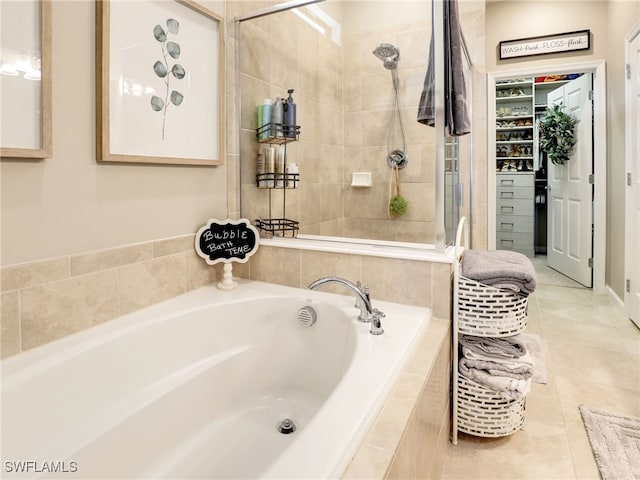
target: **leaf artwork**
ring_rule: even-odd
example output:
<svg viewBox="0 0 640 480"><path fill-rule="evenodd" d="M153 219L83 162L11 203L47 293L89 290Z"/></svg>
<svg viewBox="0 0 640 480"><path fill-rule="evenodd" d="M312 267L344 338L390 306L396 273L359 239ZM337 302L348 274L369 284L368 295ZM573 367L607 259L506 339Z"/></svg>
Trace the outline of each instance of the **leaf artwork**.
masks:
<svg viewBox="0 0 640 480"><path fill-rule="evenodd" d="M184 99L184 95L176 90L171 88L171 80L181 80L186 76L186 72L183 66L177 63L169 65L170 59L178 60L181 54L181 49L179 43L172 41L168 41L169 35L177 35L179 32L179 22L172 18L166 20L166 30L160 25L156 25L153 30L154 37L161 45L162 59L157 61L153 64L153 70L156 76L164 80L165 86L165 99L155 95L151 97L150 104L153 111L162 112L163 117L162 128L162 141L165 137L165 130L167 111L169 105L180 106Z"/></svg>

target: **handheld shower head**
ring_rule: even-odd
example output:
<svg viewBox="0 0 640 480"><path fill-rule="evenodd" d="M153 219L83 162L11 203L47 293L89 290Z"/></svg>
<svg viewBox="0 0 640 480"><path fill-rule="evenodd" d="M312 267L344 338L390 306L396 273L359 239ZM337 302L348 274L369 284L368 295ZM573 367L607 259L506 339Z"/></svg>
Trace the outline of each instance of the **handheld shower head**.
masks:
<svg viewBox="0 0 640 480"><path fill-rule="evenodd" d="M406 148L405 134L400 109L398 93L399 87L397 68L399 57L399 52L398 48L391 44L383 43L374 49L372 53L383 62L383 66L391 72L395 96L394 97L394 108L397 112L399 120L402 135L403 149L392 149L392 145L395 115L393 115L387 131L387 143L388 155L387 162L390 167L402 169L406 166L408 159L405 152Z"/></svg>
<svg viewBox="0 0 640 480"><path fill-rule="evenodd" d="M378 58L383 61L383 64L386 69L393 70L397 69L397 64L399 57L399 50L394 46L387 43L383 43L374 49L372 53Z"/></svg>

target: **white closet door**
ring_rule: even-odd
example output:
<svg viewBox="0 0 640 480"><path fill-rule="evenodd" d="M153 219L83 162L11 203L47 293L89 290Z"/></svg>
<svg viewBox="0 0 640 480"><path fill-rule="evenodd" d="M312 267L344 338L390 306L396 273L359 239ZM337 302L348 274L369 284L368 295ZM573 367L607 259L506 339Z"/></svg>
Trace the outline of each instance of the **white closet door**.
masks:
<svg viewBox="0 0 640 480"><path fill-rule="evenodd" d="M627 109L626 146L628 150L627 173L630 177L627 187L626 200L627 217L626 228L625 279L629 282L629 290L625 289L625 301L629 318L640 327L640 252L638 248L640 236L640 141L637 136L640 131L640 34L638 34L628 47L628 61L630 68L630 78L627 82Z"/></svg>
<svg viewBox="0 0 640 480"><path fill-rule="evenodd" d="M592 125L593 113L593 105L588 95L592 87L592 74L585 74L580 77L549 93L547 99L547 105L563 104L566 110L578 119L576 126L577 140L572 156L564 165L558 165L548 162L548 193L547 258L549 266L587 287L592 287L592 269L589 265L592 257L593 243L592 211L593 207L593 187L589 178L593 171Z"/></svg>

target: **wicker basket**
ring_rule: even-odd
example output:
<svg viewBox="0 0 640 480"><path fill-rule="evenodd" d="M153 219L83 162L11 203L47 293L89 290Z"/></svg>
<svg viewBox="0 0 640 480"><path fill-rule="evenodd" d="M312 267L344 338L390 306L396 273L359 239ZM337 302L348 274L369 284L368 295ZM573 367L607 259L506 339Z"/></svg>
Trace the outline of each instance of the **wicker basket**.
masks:
<svg viewBox="0 0 640 480"><path fill-rule="evenodd" d="M528 296L523 296L511 291L498 289L459 275L458 290L458 333L482 337L503 337L516 335L525 329L527 321L527 306Z"/></svg>
<svg viewBox="0 0 640 480"><path fill-rule="evenodd" d="M507 400L494 391L476 383L460 375L458 379L458 430L472 435L484 437L500 437L509 435L519 430L524 422L525 399L517 400Z"/></svg>

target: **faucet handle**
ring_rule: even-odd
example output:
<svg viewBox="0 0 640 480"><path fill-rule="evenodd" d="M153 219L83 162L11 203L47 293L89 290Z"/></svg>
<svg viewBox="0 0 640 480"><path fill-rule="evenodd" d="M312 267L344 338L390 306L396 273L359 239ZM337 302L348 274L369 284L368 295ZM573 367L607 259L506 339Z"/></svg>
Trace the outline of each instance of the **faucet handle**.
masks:
<svg viewBox="0 0 640 480"><path fill-rule="evenodd" d="M384 333L384 331L381 325L381 318L385 318L387 316L383 312L377 309L373 309L371 321L371 325L370 334L375 335L380 335Z"/></svg>

